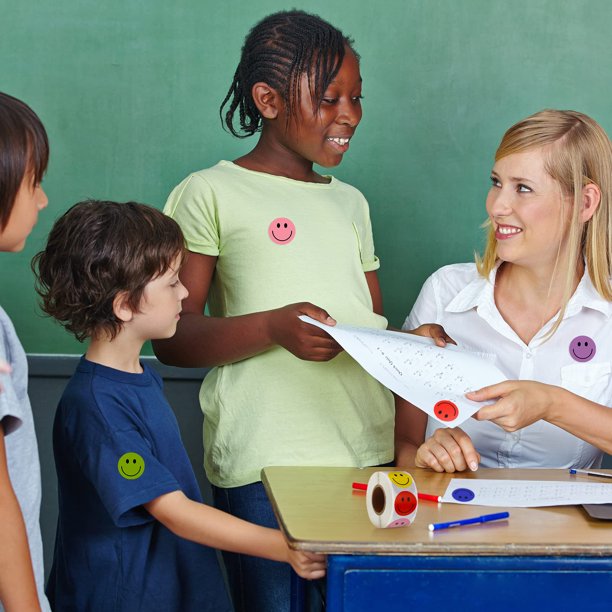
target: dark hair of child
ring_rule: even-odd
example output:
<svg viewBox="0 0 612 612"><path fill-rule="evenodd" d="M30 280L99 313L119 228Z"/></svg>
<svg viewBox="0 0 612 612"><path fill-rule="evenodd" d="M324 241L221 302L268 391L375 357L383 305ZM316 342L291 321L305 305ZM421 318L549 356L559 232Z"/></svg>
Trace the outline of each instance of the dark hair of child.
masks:
<svg viewBox="0 0 612 612"><path fill-rule="evenodd" d="M2 154L0 158L0 231L6 227L18 192L26 172L32 172L34 185L40 183L48 165L49 153L49 145L46 131L38 117L31 108L21 101L7 94L0 92L0 142L2 146Z"/></svg>
<svg viewBox="0 0 612 612"><path fill-rule="evenodd" d="M314 111L318 109L325 91L338 72L344 58L346 46L352 50L352 40L336 28L319 17L302 11L295 10L275 13L265 18L252 28L246 38L242 48L240 61L234 75L233 81L220 107L221 121L233 135L243 139L261 130L262 118L253 100L251 92L254 83L263 82L278 91L287 106L287 118L294 117L301 90L301 78L304 73L310 76L309 85ZM240 130L234 128L234 115L238 109ZM229 102L225 116L222 111Z"/></svg>
<svg viewBox="0 0 612 612"><path fill-rule="evenodd" d="M88 200L74 205L56 221L49 236L46 248L33 258L32 267L36 276L36 289L41 298L41 308L46 314L55 318L80 341L104 331L112 339L121 331L122 322L114 315L113 302L118 293L125 292L129 306L137 313L145 287L152 279L164 274L179 257L183 257L185 252L183 235L177 223L154 208L133 202L121 203L105 201Z"/></svg>

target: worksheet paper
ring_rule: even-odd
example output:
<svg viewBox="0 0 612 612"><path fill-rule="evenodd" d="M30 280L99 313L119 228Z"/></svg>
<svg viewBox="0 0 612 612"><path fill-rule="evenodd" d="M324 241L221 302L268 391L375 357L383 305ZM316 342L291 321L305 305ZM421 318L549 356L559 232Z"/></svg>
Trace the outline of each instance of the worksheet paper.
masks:
<svg viewBox="0 0 612 612"><path fill-rule="evenodd" d="M441 502L483 506L510 507L537 507L567 505L612 503L612 483L557 482L553 481L462 479L457 478L451 480Z"/></svg>
<svg viewBox="0 0 612 612"><path fill-rule="evenodd" d="M370 374L389 389L410 402L444 425L455 427L459 425L484 405L464 398L464 393L506 380L502 372L490 362L450 344L443 348L436 346L432 339L401 332L356 327L339 324L332 326L325 325L303 314L300 319L321 328L332 337Z"/></svg>

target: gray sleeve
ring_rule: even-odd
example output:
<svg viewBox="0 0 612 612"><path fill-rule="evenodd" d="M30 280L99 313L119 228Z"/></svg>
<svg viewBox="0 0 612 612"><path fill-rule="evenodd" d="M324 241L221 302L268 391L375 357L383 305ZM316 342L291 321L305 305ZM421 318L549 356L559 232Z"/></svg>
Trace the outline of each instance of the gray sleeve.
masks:
<svg viewBox="0 0 612 612"><path fill-rule="evenodd" d="M0 421L3 426L5 436L19 428L22 423L23 418L21 401L19 401L17 391L14 383L13 374L0 373L0 385L2 389L0 392ZM11 352L10 335L13 330L7 315L1 308L0 311L0 359L12 365L11 361Z"/></svg>

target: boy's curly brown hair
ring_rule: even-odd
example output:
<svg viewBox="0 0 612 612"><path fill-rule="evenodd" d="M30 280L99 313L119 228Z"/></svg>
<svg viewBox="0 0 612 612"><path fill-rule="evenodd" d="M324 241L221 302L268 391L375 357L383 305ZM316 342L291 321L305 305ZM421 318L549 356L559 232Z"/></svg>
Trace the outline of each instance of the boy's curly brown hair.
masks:
<svg viewBox="0 0 612 612"><path fill-rule="evenodd" d="M36 277L36 290L41 298L41 309L48 315L53 317L80 341L105 332L112 340L120 331L123 323L114 315L113 302L118 293L125 292L129 306L138 312L145 286L153 279L165 273L178 258L182 259L185 253L184 238L177 223L154 208L134 202L120 203L108 201L87 200L74 205L56 221L49 235L46 247L32 259L32 268Z"/></svg>

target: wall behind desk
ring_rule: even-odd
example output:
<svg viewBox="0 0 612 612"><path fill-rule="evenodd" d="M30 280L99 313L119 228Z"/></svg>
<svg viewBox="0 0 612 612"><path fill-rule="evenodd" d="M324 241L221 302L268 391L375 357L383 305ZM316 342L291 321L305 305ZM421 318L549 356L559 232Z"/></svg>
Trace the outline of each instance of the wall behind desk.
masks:
<svg viewBox="0 0 612 612"><path fill-rule="evenodd" d="M332 173L360 188L370 201L386 311L393 325L401 324L426 276L444 263L471 260L473 251L481 248L485 198L493 152L504 130L517 120L544 107L574 108L593 115L612 134L612 50L611 46L612 4L607 0L347 0L313 0L301 6L323 16L353 36L362 59L364 118L344 162ZM77 353L81 347L53 323L37 315L28 262L40 247L54 219L74 202L87 197L142 201L161 207L172 187L190 172L243 154L255 141L238 141L221 130L217 107L228 89L246 31L265 14L300 3L269 0L218 2L207 0L105 0L73 0L4 2L0 20L0 89L26 100L40 115L49 131L53 155L44 185L51 200L23 254L0 256L1 276L0 301L13 319L28 353Z"/></svg>

